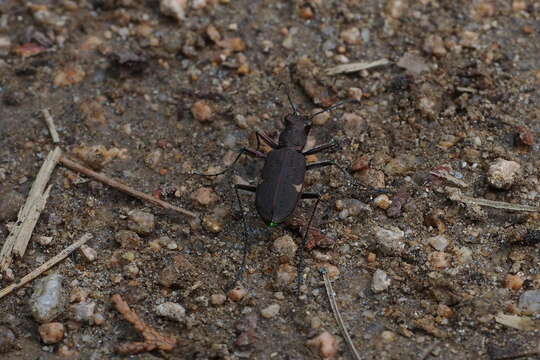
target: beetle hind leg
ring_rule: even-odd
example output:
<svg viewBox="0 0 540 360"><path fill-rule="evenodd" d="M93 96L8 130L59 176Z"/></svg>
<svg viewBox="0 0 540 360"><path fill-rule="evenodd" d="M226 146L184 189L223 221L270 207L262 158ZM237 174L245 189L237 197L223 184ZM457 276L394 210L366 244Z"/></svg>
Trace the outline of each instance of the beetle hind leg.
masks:
<svg viewBox="0 0 540 360"><path fill-rule="evenodd" d="M297 276L297 288L296 290L298 295L300 295L300 288L302 284L303 278L303 271L305 266L304 261L304 249L307 243L308 234L318 205L322 196L318 193L306 192L301 194L301 199L315 199L316 201L314 206L305 231L303 237L301 245L299 249L298 255Z"/></svg>

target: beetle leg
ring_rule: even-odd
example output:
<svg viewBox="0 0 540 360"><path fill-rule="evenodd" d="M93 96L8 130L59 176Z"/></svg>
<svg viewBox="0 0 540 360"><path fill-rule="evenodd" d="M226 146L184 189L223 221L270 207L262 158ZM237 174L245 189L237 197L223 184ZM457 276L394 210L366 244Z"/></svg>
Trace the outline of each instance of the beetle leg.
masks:
<svg viewBox="0 0 540 360"><path fill-rule="evenodd" d="M321 162L316 162L308 164L307 163L306 170L309 170L327 166L334 165L336 164L332 161L319 161Z"/></svg>
<svg viewBox="0 0 540 360"><path fill-rule="evenodd" d="M211 174L206 174L197 172L193 172L192 174L197 175L209 177L222 175L223 174L232 168L244 153L245 154L255 158L261 158L265 159L266 158L266 154L252 149L246 148L241 148L237 156L231 165L229 166L224 170L217 173Z"/></svg>
<svg viewBox="0 0 540 360"><path fill-rule="evenodd" d="M332 141L332 142L320 145L310 149L303 152L301 153L305 156L311 155L325 150L328 149L330 149L338 146L338 144L336 142Z"/></svg>
<svg viewBox="0 0 540 360"><path fill-rule="evenodd" d="M274 149L278 149L280 147L279 146L274 140L264 133L260 132L256 132L257 146L257 150L259 149L260 145L260 140L261 140Z"/></svg>
<svg viewBox="0 0 540 360"><path fill-rule="evenodd" d="M243 208L240 196L238 190L243 190L252 192L256 192L256 186L247 185L243 184L235 184L234 187L240 211L242 215L243 229L243 249L242 262L236 273L232 283L227 287L226 292L235 287L237 282L240 281L245 270L247 255L249 251L250 244L247 237L247 226Z"/></svg>
<svg viewBox="0 0 540 360"><path fill-rule="evenodd" d="M316 210L321 198L321 195L317 193L306 192L301 194L301 199L317 199L314 206L303 237L301 246L299 249L298 256L299 260L298 264L297 281L297 290L298 296L300 293L300 289L302 282L302 276L304 268L304 249L306 245L309 230L316 211Z"/></svg>

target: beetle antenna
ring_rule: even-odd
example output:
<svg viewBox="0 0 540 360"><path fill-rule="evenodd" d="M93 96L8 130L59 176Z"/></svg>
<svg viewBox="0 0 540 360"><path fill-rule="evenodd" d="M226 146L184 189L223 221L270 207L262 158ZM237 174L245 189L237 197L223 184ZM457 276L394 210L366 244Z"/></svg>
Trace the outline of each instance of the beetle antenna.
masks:
<svg viewBox="0 0 540 360"><path fill-rule="evenodd" d="M310 116L309 120L311 120L316 116L322 113L333 110L343 105L344 104L355 101L351 99L347 99L339 102L326 108L326 109L320 111Z"/></svg>
<svg viewBox="0 0 540 360"><path fill-rule="evenodd" d="M298 112L293 102L292 101L288 87L285 83L281 82L279 86L280 87L284 86L287 96L289 102L294 112L294 114L298 114Z"/></svg>

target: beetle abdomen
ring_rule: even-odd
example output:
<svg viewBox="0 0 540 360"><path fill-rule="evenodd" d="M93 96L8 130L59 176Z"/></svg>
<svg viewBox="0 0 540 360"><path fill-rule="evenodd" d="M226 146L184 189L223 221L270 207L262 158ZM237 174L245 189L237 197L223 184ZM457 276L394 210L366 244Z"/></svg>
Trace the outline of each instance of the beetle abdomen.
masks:
<svg viewBox="0 0 540 360"><path fill-rule="evenodd" d="M284 221L294 210L301 196L306 168L306 164L304 156L295 149L287 148L283 148L274 150L269 153L262 171L262 182L258 185L256 195L256 204L257 210L262 219L268 224L278 224Z"/></svg>

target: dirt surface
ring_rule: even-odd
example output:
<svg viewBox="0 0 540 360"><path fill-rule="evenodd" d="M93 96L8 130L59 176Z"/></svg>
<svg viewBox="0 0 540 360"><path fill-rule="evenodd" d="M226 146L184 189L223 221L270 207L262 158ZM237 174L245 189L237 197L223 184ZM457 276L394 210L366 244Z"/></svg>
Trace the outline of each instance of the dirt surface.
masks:
<svg viewBox="0 0 540 360"><path fill-rule="evenodd" d="M45 346L31 311L31 298L38 280L0 300L0 355L1 359L122 358L116 345L144 339L115 309L110 298L118 293L146 324L177 341L172 352L154 351L131 356L137 359L275 359L352 358L330 308L319 268L326 267L331 273L338 306L356 347L364 359L495 359L536 350L539 341L540 315L527 313L518 301L526 292L540 289L539 212L513 211L465 202L463 196L531 206L539 206L540 58L540 3L531 0L479 1L394 0L386 1L296 1L202 0L186 1L168 1L179 6L176 15L157 1L107 0L22 2L0 1L0 245L4 242L44 158L54 147L41 111L48 107L58 129L61 147L69 157L147 193L200 214L197 221L149 205L59 165L51 178L52 192L24 257L15 261L0 282L3 287L20 278L88 232L94 237L86 244L97 253L96 259L77 251L50 271L61 274L64 301L54 321L64 324L64 336ZM231 163L240 147L256 148L255 130L263 131L276 140L289 109L285 87L301 112L308 113L345 99L354 100L316 118L307 147L336 140L340 150L308 156L308 162L332 159L353 176L347 176L334 166L308 172L304 190L323 193L307 248L301 298L296 297L294 280L298 258L289 238L273 241L287 234L300 246L302 218L294 225L266 228L255 211L253 195L241 193L250 247L242 286L246 293L222 298L242 259L242 219L231 184L242 180L256 185L263 161L244 157L231 172L213 179L188 174L194 170L216 172ZM324 70L341 64L374 61L388 58L388 64L354 72L329 75ZM177 318L163 317L156 306L169 302L186 308ZM94 314L81 321L74 310L79 303L95 305ZM314 206L312 199L300 204L297 217L308 219ZM324 348L306 343L327 330L330 335ZM513 327L501 324L501 314L516 316ZM359 184L389 191L382 198ZM153 214L155 219L139 220L133 210Z"/></svg>

